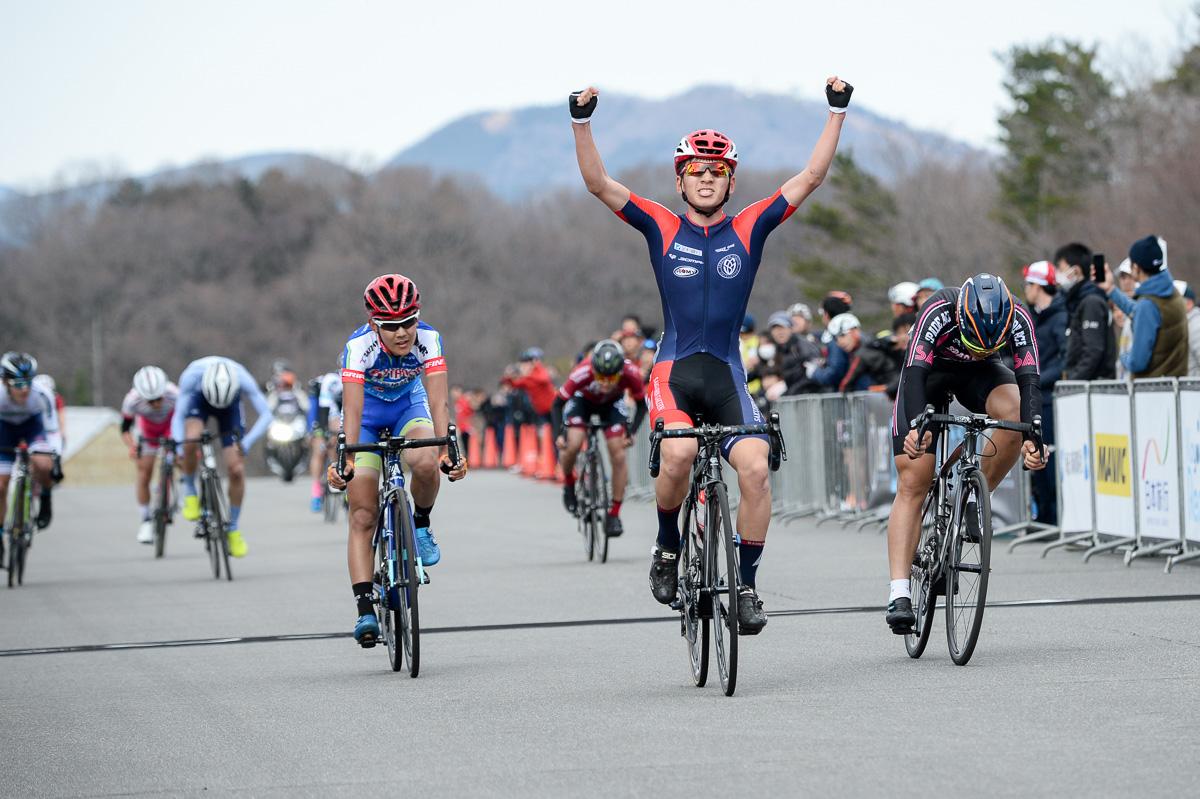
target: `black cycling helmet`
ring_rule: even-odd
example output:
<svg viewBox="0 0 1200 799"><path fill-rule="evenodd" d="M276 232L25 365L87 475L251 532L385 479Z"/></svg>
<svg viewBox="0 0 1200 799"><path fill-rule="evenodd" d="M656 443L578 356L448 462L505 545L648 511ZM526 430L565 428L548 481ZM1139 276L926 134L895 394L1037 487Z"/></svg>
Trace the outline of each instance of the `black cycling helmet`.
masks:
<svg viewBox="0 0 1200 799"><path fill-rule="evenodd" d="M36 359L27 353L8 351L0 358L0 372L6 380L30 380L39 373Z"/></svg>
<svg viewBox="0 0 1200 799"><path fill-rule="evenodd" d="M594 373L599 376L611 377L619 374L622 370L625 358L623 350L618 343L610 339L597 343L591 352L591 361Z"/></svg>
<svg viewBox="0 0 1200 799"><path fill-rule="evenodd" d="M979 355L988 355L1000 349L1007 339L1013 317L1013 301L1009 291L1001 278L987 273L981 273L967 280L961 287L957 305L957 316L961 339L967 350Z"/></svg>

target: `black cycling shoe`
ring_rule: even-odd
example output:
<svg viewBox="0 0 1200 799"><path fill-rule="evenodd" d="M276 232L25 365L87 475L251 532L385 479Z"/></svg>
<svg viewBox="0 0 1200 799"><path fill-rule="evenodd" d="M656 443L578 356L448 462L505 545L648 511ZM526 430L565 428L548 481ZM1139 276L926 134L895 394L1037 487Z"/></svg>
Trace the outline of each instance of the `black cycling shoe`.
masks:
<svg viewBox="0 0 1200 799"><path fill-rule="evenodd" d="M766 625L768 620L763 608L763 604L753 587L742 587L738 594L737 606L738 622L738 635L757 635Z"/></svg>
<svg viewBox="0 0 1200 799"><path fill-rule="evenodd" d="M608 515L605 521L605 536L612 538L619 537L624 533L623 524L618 516Z"/></svg>
<svg viewBox="0 0 1200 799"><path fill-rule="evenodd" d="M662 604L668 604L675 600L678 586L678 551L673 552L662 548L656 544L652 551L652 562L649 574L649 580L652 593L656 601Z"/></svg>
<svg viewBox="0 0 1200 799"><path fill-rule="evenodd" d="M982 538L978 508L976 500L972 500L967 502L964 509L965 523L963 529L963 536L964 540L970 543L980 543Z"/></svg>
<svg viewBox="0 0 1200 799"><path fill-rule="evenodd" d="M577 512L577 505L574 485L564 485L563 492L563 504L568 513L575 516Z"/></svg>
<svg viewBox="0 0 1200 799"><path fill-rule="evenodd" d="M885 619L894 634L901 635L913 634L916 622L916 616L912 607L911 599L907 597L899 597L890 602Z"/></svg>
<svg viewBox="0 0 1200 799"><path fill-rule="evenodd" d="M39 512L36 521L36 525L39 530L43 530L49 526L52 519L51 496L51 492L42 492Z"/></svg>

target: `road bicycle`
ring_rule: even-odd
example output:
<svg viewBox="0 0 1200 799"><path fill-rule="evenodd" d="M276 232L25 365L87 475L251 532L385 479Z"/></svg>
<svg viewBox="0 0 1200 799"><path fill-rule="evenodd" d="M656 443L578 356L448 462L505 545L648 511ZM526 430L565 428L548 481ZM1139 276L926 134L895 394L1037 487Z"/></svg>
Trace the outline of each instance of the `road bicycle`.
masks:
<svg viewBox="0 0 1200 799"><path fill-rule="evenodd" d="M909 577L916 623L911 633L904 635L906 650L912 658L920 658L929 640L939 592L945 597L947 643L954 664L966 666L976 648L983 618L988 584L992 538L990 495L987 480L980 466L980 440L988 430L1006 430L1030 435L1040 452L1042 447L1041 418L1036 415L1032 424L992 419L985 414L952 415L928 405L917 420L918 442L934 424L944 428L937 447L937 471L922 508L920 537ZM963 428L963 441L950 453L948 425Z"/></svg>
<svg viewBox="0 0 1200 799"><path fill-rule="evenodd" d="M735 426L707 425L698 417L696 427L665 430L660 417L651 436L650 471L652 477L657 477L660 469L660 448L663 438L696 438L700 446L692 466L688 491L683 506L683 533L678 561L680 570L677 598L670 606L680 612L682 637L687 641L694 685L704 687L708 677L710 627L715 644L720 682L725 695L732 696L736 688L738 645L737 599L741 588L736 535L730 511L726 485L722 477L721 444L727 437L766 434L769 438L768 460L771 471L776 471L787 456L777 413L772 412L767 423Z"/></svg>
<svg viewBox="0 0 1200 799"><path fill-rule="evenodd" d="M7 517L4 527L4 535L7 547L8 588L23 584L23 575L28 549L32 546L34 523L38 510L38 492L34 490L30 461L30 450L25 442L20 442L16 447L0 449L0 453L14 455L15 459L10 479L10 492Z"/></svg>
<svg viewBox="0 0 1200 799"><path fill-rule="evenodd" d="M375 569L373 577L373 600L379 610L377 614L393 671L400 671L407 661L409 676L418 677L420 662L420 629L418 595L419 586L430 583L416 544L411 504L406 490L401 453L405 449L447 445L450 461L456 464L460 461L455 425L449 424L447 436L416 439L394 436L386 429L380 430L378 443L346 445L344 433L338 433L337 466L339 474L346 474L346 454L370 452L379 454L383 462L379 477L379 507L372 545L375 553Z"/></svg>
<svg viewBox="0 0 1200 799"><path fill-rule="evenodd" d="M196 522L195 537L204 539L214 578L219 580L223 568L227 581L231 581L229 544L227 535L230 516L225 495L217 468L213 441L219 439L219 435L205 429L199 437L182 440L179 444L200 444L200 465L197 478L200 511L200 515Z"/></svg>
<svg viewBox="0 0 1200 799"><path fill-rule="evenodd" d="M599 415L594 414L589 418L586 428L585 447L582 452L582 461L579 478L575 485L577 526L583 537L584 549L589 561L598 556L601 562L607 562L608 540L605 523L611 506L609 485L600 449L602 438L599 433L608 426L600 420Z"/></svg>
<svg viewBox="0 0 1200 799"><path fill-rule="evenodd" d="M153 439L139 440L137 447L137 455L140 459L143 445L152 445L158 448L162 455L159 466L159 477L153 502L152 521L155 558L160 558L164 556L166 529L173 521L174 515L178 507L178 498L174 483L174 462L177 443L173 439L162 437Z"/></svg>

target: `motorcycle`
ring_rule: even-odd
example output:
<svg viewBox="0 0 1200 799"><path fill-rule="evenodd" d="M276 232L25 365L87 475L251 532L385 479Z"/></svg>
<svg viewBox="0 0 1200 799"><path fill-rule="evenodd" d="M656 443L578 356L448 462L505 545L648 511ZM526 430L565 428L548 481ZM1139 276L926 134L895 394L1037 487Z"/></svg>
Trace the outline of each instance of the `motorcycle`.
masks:
<svg viewBox="0 0 1200 799"><path fill-rule="evenodd" d="M275 418L270 425L264 438L264 453L268 468L286 482L291 482L295 475L307 469L309 460L309 448L306 413L295 395L290 392L283 392L267 397Z"/></svg>

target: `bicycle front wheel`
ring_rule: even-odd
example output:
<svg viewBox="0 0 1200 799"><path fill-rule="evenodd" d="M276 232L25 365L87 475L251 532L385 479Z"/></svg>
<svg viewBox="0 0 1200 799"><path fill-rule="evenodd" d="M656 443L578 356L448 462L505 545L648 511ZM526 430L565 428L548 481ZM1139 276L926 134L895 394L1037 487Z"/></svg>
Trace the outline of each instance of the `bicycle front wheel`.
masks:
<svg viewBox="0 0 1200 799"><path fill-rule="evenodd" d="M399 522L401 552L398 564L399 576L399 601L396 614L396 621L404 654L407 661L410 678L418 677L420 662L420 630L418 606L418 591L421 581L421 574L417 562L417 550L411 514L406 499L401 498L393 501L393 519Z"/></svg>
<svg viewBox="0 0 1200 799"><path fill-rule="evenodd" d="M930 636L936 605L937 564L938 518L938 493L941 482L935 481L927 496L921 520L920 535L910 572L910 584L913 608L916 618L916 625L913 632L903 637L906 649L911 658L920 658L926 647Z"/></svg>
<svg viewBox="0 0 1200 799"><path fill-rule="evenodd" d="M10 511L8 562L8 588L23 583L23 574L27 545L27 531L30 526L31 510L27 494L30 490L28 476L20 475L16 480L13 492L13 506Z"/></svg>
<svg viewBox="0 0 1200 799"><path fill-rule="evenodd" d="M375 543L375 560L374 581L380 595L377 607L377 618L381 628L381 634L388 649L390 663L393 671L399 671L403 665L403 654L397 642L399 595L396 578L399 570L397 563L395 537L384 533L387 521L381 512L374 539Z"/></svg>
<svg viewBox="0 0 1200 799"><path fill-rule="evenodd" d="M713 483L706 491L707 521L706 548L710 551L708 584L711 594L712 620L720 681L725 695L732 696L736 687L738 642L737 596L740 585L738 559L725 484Z"/></svg>
<svg viewBox="0 0 1200 799"><path fill-rule="evenodd" d="M607 514L610 506L607 479L602 458L598 449L593 458L595 468L592 489L592 513L595 544L599 558L602 563L607 562L608 548L608 537L606 531Z"/></svg>
<svg viewBox="0 0 1200 799"><path fill-rule="evenodd" d="M577 524L582 534L585 553L589 562L594 559L596 543L592 504L594 494L593 483L595 476L591 465L592 457L590 451L585 457L580 477L576 485L576 504Z"/></svg>
<svg viewBox="0 0 1200 799"><path fill-rule="evenodd" d="M952 529L946 565L946 599L947 637L952 661L958 665L965 665L970 659L977 643L984 612L990 566L991 528L990 497L986 479L980 469L971 469L963 477L963 481L956 499L956 523ZM974 501L973 517L968 520L968 506Z"/></svg>
<svg viewBox="0 0 1200 799"><path fill-rule="evenodd" d="M158 496L158 505L153 514L153 528L155 557L160 558L164 556L166 528L169 518L172 499L173 483L171 469L163 463L160 467L160 480Z"/></svg>
<svg viewBox="0 0 1200 799"><path fill-rule="evenodd" d="M703 548L699 545L704 534L699 522L697 506L694 496L689 496L685 502L685 510L683 524L683 538L679 560L681 570L679 585L682 598L681 615L682 634L687 642L694 684L698 687L703 687L707 681L709 661L710 614L706 612L706 597L702 599Z"/></svg>

